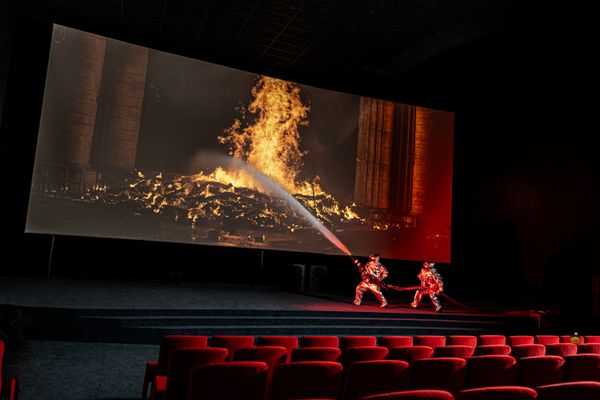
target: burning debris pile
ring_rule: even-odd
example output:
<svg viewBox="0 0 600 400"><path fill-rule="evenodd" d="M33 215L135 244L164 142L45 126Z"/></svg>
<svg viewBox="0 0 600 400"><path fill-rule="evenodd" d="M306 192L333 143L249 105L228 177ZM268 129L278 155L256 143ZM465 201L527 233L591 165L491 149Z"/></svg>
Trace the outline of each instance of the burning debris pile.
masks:
<svg viewBox="0 0 600 400"><path fill-rule="evenodd" d="M194 226L218 226L225 227L233 225L243 229L265 228L277 232L293 232L311 227L302 216L294 212L284 200L261 191L254 185L249 184L238 186L233 182L252 178L241 175L236 181L231 175L228 183L223 183L223 175L228 175L226 171L218 169L210 175L200 174L188 176L178 176L171 180L167 179L161 174L149 177L138 171L127 183L125 187L109 190L101 194L96 200L115 205L128 204L160 214L171 216L177 221L190 223ZM341 229L364 224L365 220L359 217L356 205L343 207L330 195L322 193L312 196L299 194L293 195L301 204L315 215L324 223L334 229Z"/></svg>
<svg viewBox="0 0 600 400"><path fill-rule="evenodd" d="M356 228L370 224L363 215L368 215L369 210L359 210L356 205L343 206L331 195L320 188L318 175L310 181L301 178L302 158L307 153L300 148L299 126L307 126L310 107L302 103L300 88L291 82L260 76L252 89L253 101L246 107L239 107L240 115L218 138L220 143L229 145L229 156L245 161L287 191L318 219L333 230ZM263 228L273 232L294 232L311 227L309 223L288 206L283 199L272 195L245 171L219 166L210 173L200 172L193 175L185 175L166 178L160 173L154 173L148 176L139 170L119 188L114 188L94 195L90 200L113 204L129 204L135 208L149 210L157 214L171 216L177 221L190 223L195 227L219 228L226 230L228 226L251 229Z"/></svg>

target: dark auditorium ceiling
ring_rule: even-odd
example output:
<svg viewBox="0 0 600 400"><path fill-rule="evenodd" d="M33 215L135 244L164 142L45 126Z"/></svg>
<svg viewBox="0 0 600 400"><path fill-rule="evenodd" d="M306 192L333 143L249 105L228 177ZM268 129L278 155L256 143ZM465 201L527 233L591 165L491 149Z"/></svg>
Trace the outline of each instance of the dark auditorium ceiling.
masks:
<svg viewBox="0 0 600 400"><path fill-rule="evenodd" d="M367 82L374 87L384 87L392 82L400 87L410 82L410 74L426 63L435 65L439 57L475 44L479 49L486 48L486 41L520 32L524 28L534 31L551 26L547 21L564 11L541 0L244 0L22 0L9 2L16 14L54 22L155 48L244 69L331 87L347 87L352 80Z"/></svg>

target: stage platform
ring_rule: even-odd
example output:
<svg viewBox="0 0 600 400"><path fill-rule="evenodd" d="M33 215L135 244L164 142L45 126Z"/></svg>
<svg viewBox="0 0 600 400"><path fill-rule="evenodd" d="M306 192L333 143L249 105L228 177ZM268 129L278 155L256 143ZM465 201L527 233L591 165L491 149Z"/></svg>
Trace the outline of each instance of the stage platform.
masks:
<svg viewBox="0 0 600 400"><path fill-rule="evenodd" d="M28 279L0 278L0 306L4 315L13 315L24 338L28 340L48 340L145 344L158 343L161 335L174 334L223 335L227 334L250 335L377 335L476 335L488 333L535 333L539 325L539 316L525 311L514 310L461 308L445 301L443 313L434 313L428 299L424 299L422 309L409 308L410 294L400 303L391 302L389 308L381 309L375 302L369 301L360 306L353 305L351 292L346 296L337 296L329 294L285 292L272 287L216 284L103 281L90 281L59 279L40 280Z"/></svg>

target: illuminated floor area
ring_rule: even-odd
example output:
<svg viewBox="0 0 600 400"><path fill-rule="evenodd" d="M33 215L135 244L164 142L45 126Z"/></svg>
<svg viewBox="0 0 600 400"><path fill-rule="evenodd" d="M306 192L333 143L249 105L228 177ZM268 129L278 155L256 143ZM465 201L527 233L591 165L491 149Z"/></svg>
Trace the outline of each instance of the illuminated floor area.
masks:
<svg viewBox="0 0 600 400"><path fill-rule="evenodd" d="M30 307L43 307L89 309L121 309L134 310L138 309L183 310L291 310L396 313L402 312L431 314L432 306L425 298L421 308L415 310L409 307L413 292L402 292L401 298L390 295L390 307L382 310L369 292L365 294L363 306L358 307L352 304L353 289L345 296L291 293L271 287L227 284L196 284L192 283L172 284L156 282L134 282L87 280L0 278L0 304ZM446 301L444 312L474 314L474 310L462 309Z"/></svg>
<svg viewBox="0 0 600 400"><path fill-rule="evenodd" d="M408 306L412 293L401 292L403 298L389 296L390 308L381 309L370 294L365 295L365 305L357 306L352 304L352 293L341 296L290 293L268 287L233 285L199 284L178 284L131 282L64 280L0 279L0 310L3 314L4 324L13 326L11 335L29 340L42 340L145 344L157 343L164 334L217 335L338 335L478 335L487 333L512 332L525 333L539 326L538 320L527 315L508 315L504 313L460 308L446 302L443 313L435 313L429 300L424 300L421 308L414 310Z"/></svg>

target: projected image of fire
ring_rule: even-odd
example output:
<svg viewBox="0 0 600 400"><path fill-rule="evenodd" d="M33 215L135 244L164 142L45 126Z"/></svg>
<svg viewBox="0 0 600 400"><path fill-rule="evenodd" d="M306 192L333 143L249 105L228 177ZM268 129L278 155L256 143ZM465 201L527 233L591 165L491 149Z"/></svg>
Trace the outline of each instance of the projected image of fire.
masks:
<svg viewBox="0 0 600 400"><path fill-rule="evenodd" d="M211 239L236 244L259 245L265 241L265 232L277 234L304 233L309 237L319 236L306 220L291 209L285 200L273 195L246 171L222 165L215 168L211 172L201 171L193 175L167 176L161 173L147 174L139 170L120 187L90 194L88 198L111 204L129 203L146 210L169 217L181 223L189 223L201 239ZM260 76L252 89L253 102L247 107L240 107L240 117L218 137L219 142L228 146L230 156L244 161L258 170L288 192L323 223L334 229L365 229L368 223L366 218L360 216L361 210L354 204L342 206L332 195L325 192L320 185L318 176L309 179L302 179L303 156L307 153L301 149L299 127L308 125L310 108L301 101L301 89L293 83L272 78Z"/></svg>

